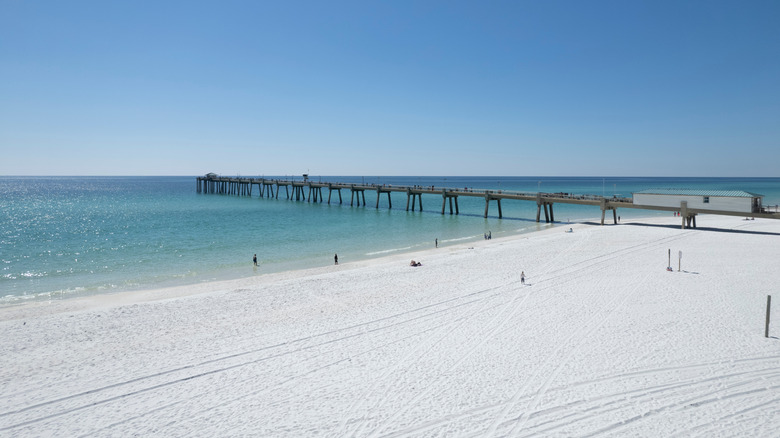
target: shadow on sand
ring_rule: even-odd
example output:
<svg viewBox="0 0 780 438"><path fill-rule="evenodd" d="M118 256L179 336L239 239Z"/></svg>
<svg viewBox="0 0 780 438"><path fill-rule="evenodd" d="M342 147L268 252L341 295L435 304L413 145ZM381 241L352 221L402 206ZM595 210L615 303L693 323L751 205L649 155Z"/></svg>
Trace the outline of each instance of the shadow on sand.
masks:
<svg viewBox="0 0 780 438"><path fill-rule="evenodd" d="M780 233L773 232L727 229L704 227L699 226L695 228L686 228L687 230L704 231L740 234L757 235L780 236ZM651 224L635 222L619 223L618 225L626 226L649 227L675 229L681 230L681 225L661 224ZM600 222L582 222L589 225L596 225L600 226ZM615 224L609 224L605 223L605 226L615 226Z"/></svg>

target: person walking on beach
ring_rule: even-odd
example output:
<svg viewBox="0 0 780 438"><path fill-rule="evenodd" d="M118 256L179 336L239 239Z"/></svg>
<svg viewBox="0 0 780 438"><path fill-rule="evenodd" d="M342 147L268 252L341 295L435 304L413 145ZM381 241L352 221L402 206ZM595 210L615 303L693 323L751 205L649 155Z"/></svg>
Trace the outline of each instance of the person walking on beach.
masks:
<svg viewBox="0 0 780 438"><path fill-rule="evenodd" d="M257 256L258 255L254 254L253 259L254 266L257 266L258 265L257 260Z"/></svg>
<svg viewBox="0 0 780 438"><path fill-rule="evenodd" d="M524 271L521 271L521 277L520 275L521 280L521 284L525 285L525 276Z"/></svg>
<svg viewBox="0 0 780 438"><path fill-rule="evenodd" d="M436 238L435 241L435 248L438 248L438 238Z"/></svg>
<svg viewBox="0 0 780 438"><path fill-rule="evenodd" d="M338 265L338 255L336 254L334 254L334 259L335 265Z"/></svg>

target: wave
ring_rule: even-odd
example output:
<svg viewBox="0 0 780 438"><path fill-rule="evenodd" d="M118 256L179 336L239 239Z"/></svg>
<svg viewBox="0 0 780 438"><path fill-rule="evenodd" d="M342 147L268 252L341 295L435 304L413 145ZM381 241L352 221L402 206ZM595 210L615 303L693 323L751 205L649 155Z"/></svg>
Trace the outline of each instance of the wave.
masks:
<svg viewBox="0 0 780 438"><path fill-rule="evenodd" d="M396 248L365 253L366 256L371 256L382 255L391 253L395 252L399 252L406 251L419 247L419 245L413 245L415 246L411 246L400 248Z"/></svg>

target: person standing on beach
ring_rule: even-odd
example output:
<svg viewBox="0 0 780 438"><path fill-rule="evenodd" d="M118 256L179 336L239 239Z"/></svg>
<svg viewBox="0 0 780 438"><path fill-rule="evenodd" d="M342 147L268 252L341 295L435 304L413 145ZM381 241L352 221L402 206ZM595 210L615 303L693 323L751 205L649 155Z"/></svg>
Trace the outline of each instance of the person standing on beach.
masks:
<svg viewBox="0 0 780 438"><path fill-rule="evenodd" d="M258 265L257 260L257 256L258 255L254 254L253 259L254 266L257 266Z"/></svg>
<svg viewBox="0 0 780 438"><path fill-rule="evenodd" d="M338 255L336 254L334 254L334 259L335 265L338 265Z"/></svg>
<svg viewBox="0 0 780 438"><path fill-rule="evenodd" d="M438 248L438 238L436 238L435 241L435 247Z"/></svg>
<svg viewBox="0 0 780 438"><path fill-rule="evenodd" d="M521 277L520 275L521 280L521 284L525 285L525 276L524 271L521 271Z"/></svg>

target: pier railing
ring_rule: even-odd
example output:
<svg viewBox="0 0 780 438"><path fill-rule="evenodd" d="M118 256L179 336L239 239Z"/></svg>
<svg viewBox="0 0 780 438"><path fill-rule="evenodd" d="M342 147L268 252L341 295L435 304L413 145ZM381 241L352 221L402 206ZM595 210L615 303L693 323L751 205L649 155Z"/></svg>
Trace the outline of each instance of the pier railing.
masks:
<svg viewBox="0 0 780 438"><path fill-rule="evenodd" d="M772 206L773 205L769 205L767 206L762 206L761 208L761 212L764 213L779 213L780 211L780 205L776 205Z"/></svg>

